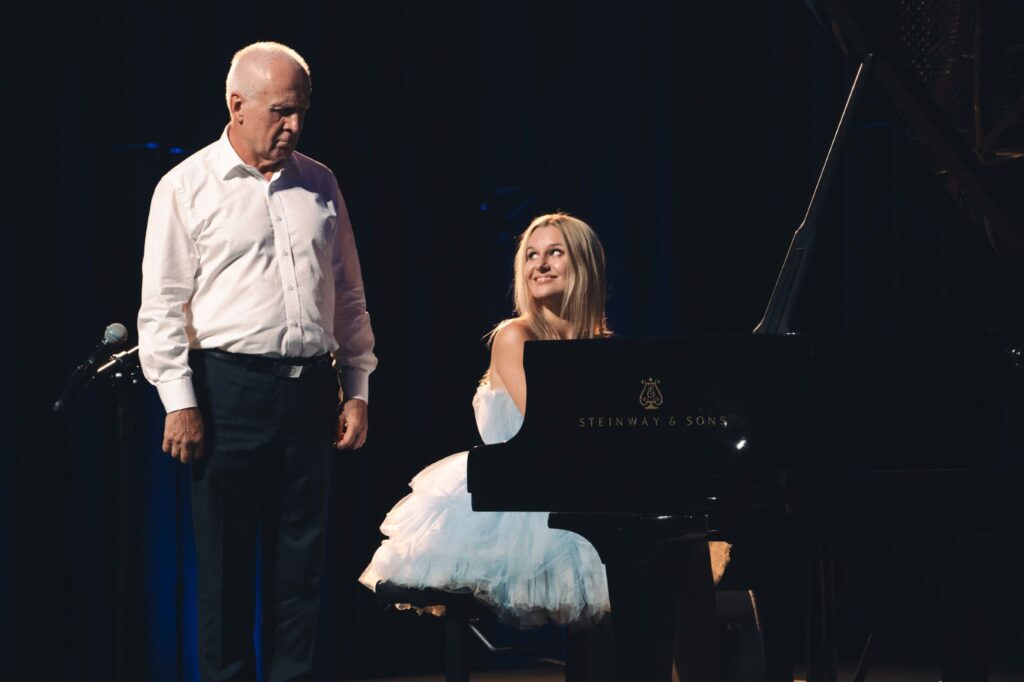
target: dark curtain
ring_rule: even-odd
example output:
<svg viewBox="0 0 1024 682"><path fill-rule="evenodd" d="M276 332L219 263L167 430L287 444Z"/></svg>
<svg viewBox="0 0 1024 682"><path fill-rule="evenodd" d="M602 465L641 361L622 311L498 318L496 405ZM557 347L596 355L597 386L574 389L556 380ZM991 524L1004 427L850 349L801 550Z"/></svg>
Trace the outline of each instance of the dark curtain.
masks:
<svg viewBox="0 0 1024 682"><path fill-rule="evenodd" d="M216 139L226 121L222 84L232 52L253 40L276 39L301 51L312 66L313 103L300 149L333 168L350 205L381 362L372 382L370 443L361 452L339 454L321 657L326 679L436 667L441 630L426 619L385 617L356 579L379 540L376 525L422 465L479 442L468 401L489 359L482 337L512 310L509 292L514 236L538 213L564 209L592 223L608 249L611 327L627 337L749 332L759 320L793 230L799 224L854 69L799 2L445 2L172 3L23 3L4 10L6 158L2 165L6 236L4 282L16 315L4 338L10 365L0 408L1 657L14 680L110 680L114 669L119 500L126 493L129 582L127 645L135 680L194 680L191 541L184 470L159 451L163 411L148 384L131 390L132 426L123 463L115 420L116 392L103 385L87 387L64 416L49 409L65 378L115 319L135 330L143 232L150 193L160 176L188 154ZM915 149L890 125L890 105L877 94L869 105L829 211L830 231L812 290L808 327L830 329L1019 325L1022 308L1015 270L988 252L980 233L942 192ZM977 282L984 280L1003 293L994 301ZM968 266L953 265L957 251L971 254ZM122 464L127 466L128 490L118 484Z"/></svg>

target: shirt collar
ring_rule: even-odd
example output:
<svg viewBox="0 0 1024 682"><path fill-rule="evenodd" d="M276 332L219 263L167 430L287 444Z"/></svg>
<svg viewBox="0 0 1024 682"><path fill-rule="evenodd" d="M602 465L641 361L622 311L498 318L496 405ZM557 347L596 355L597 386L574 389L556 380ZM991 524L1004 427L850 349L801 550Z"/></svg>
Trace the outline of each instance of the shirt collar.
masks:
<svg viewBox="0 0 1024 682"><path fill-rule="evenodd" d="M215 146L215 168L220 178L225 179L234 172L242 171L248 174L253 167L243 161L231 144L228 138L228 126L225 127ZM292 167L295 163L294 154L282 164L280 171Z"/></svg>

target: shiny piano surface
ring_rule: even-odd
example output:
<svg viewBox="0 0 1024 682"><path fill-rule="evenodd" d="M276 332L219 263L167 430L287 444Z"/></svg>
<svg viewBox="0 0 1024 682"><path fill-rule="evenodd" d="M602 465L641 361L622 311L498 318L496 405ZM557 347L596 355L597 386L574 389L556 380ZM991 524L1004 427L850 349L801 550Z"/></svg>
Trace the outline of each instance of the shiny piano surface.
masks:
<svg viewBox="0 0 1024 682"><path fill-rule="evenodd" d="M676 596L695 541L756 527L813 525L829 534L841 526L866 530L893 522L922 490L966 506L986 506L1004 517L1018 502L1024 462L1024 403L1023 333L973 333L969 334L895 334L698 336L681 338L527 342L524 361L529 389L526 417L520 432L506 443L474 447L468 457L468 484L474 510L552 511L548 525L578 532L594 544L607 567L615 633L615 679L669 680ZM819 679L832 679L832 644L826 641L807 654L825 671Z"/></svg>
<svg viewBox="0 0 1024 682"><path fill-rule="evenodd" d="M527 413L521 431L507 443L476 447L469 457L469 486L475 510L667 514L716 512L758 507L781 512L822 486L930 481L1019 472L1024 465L1024 375L1021 358L1024 333L947 334L716 335L655 339L621 339L527 343L524 361L529 388Z"/></svg>

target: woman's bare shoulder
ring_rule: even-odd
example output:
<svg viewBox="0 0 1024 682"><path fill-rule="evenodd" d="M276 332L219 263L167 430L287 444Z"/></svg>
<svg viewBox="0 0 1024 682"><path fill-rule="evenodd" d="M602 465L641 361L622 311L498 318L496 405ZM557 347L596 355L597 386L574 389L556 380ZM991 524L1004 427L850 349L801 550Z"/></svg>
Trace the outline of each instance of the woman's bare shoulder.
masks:
<svg viewBox="0 0 1024 682"><path fill-rule="evenodd" d="M513 318L504 321L498 325L494 333L492 343L492 347L496 350L508 350L516 348L521 348L525 341L534 339L536 338L525 319L519 318Z"/></svg>

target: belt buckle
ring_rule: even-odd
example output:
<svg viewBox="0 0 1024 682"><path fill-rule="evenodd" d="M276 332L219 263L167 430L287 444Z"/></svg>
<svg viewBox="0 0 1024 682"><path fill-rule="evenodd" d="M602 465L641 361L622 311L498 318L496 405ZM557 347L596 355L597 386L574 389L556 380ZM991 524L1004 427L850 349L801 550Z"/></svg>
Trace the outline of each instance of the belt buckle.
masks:
<svg viewBox="0 0 1024 682"><path fill-rule="evenodd" d="M303 365L286 365L285 372L284 376L288 378L298 378L302 375L303 369Z"/></svg>

